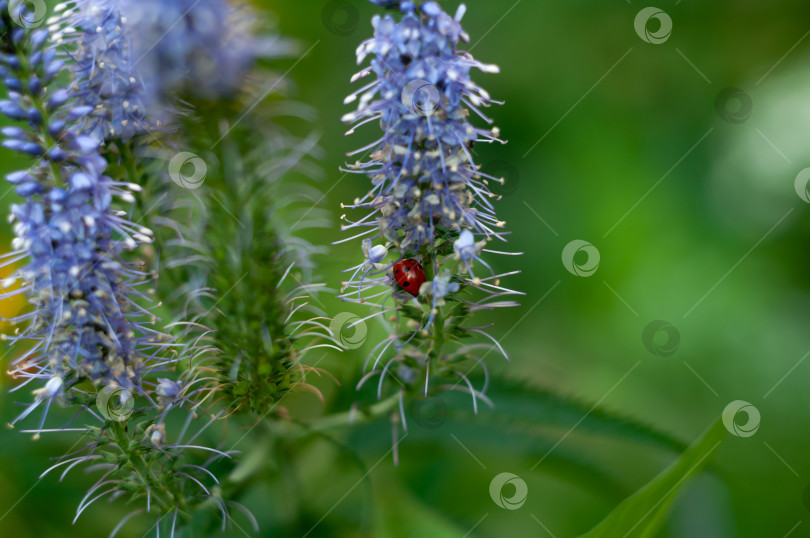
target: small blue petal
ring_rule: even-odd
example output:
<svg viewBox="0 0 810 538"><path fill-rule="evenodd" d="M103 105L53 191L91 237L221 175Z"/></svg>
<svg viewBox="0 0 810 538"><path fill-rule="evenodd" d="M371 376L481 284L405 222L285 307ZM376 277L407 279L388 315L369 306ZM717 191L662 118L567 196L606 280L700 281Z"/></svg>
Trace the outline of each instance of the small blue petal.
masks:
<svg viewBox="0 0 810 538"><path fill-rule="evenodd" d="M435 17L442 13L441 8L434 2L430 1L425 3L421 6L424 13L432 17Z"/></svg>
<svg viewBox="0 0 810 538"><path fill-rule="evenodd" d="M49 194L50 200L54 203L60 204L64 202L68 197L68 193L64 189L58 188L54 188Z"/></svg>
<svg viewBox="0 0 810 538"><path fill-rule="evenodd" d="M0 131L5 136L9 138L21 139L26 139L28 134L27 131L20 127L14 126L3 127Z"/></svg>
<svg viewBox="0 0 810 538"><path fill-rule="evenodd" d="M47 105L49 109L53 110L58 108L62 106L69 98L67 91L63 89L59 89L52 94L48 101Z"/></svg>
<svg viewBox="0 0 810 538"><path fill-rule="evenodd" d="M45 75L44 79L46 83L51 81L55 75L60 72L64 65L64 61L60 60L54 60L48 64L45 70Z"/></svg>
<svg viewBox="0 0 810 538"><path fill-rule="evenodd" d="M49 33L47 30L41 29L37 29L32 33L31 38L31 44L34 49L38 49L44 44L48 37Z"/></svg>
<svg viewBox="0 0 810 538"><path fill-rule="evenodd" d="M41 114L39 110L35 108L31 108L28 112L28 121L33 124L38 125L42 123L43 119Z"/></svg>
<svg viewBox="0 0 810 538"><path fill-rule="evenodd" d="M33 77L29 83L29 87L30 93L34 96L38 96L43 88L41 81L37 77Z"/></svg>
<svg viewBox="0 0 810 538"><path fill-rule="evenodd" d="M20 185L15 188L16 193L20 196L24 197L28 197L41 192L45 189L39 184L35 182L31 182L29 183L25 183Z"/></svg>
<svg viewBox="0 0 810 538"><path fill-rule="evenodd" d="M77 172L70 177L69 181L72 187L77 190L84 190L89 189L93 186L93 182L90 177L86 174L82 172Z"/></svg>
<svg viewBox="0 0 810 538"><path fill-rule="evenodd" d="M22 65L20 61L17 57L9 55L6 60L6 62L11 69L15 71L19 71L21 69Z"/></svg>
<svg viewBox="0 0 810 538"><path fill-rule="evenodd" d="M12 77L8 77L4 79L4 84L10 89L18 91L22 91L22 85L19 79Z"/></svg>
<svg viewBox="0 0 810 538"><path fill-rule="evenodd" d="M15 28L12 32L11 36L13 41L15 45L19 46L25 38L26 34L24 28Z"/></svg>
<svg viewBox="0 0 810 538"><path fill-rule="evenodd" d="M0 101L0 112L9 117L13 119L22 120L27 119L27 113L20 106L15 103L5 100L7 101Z"/></svg>
<svg viewBox="0 0 810 538"><path fill-rule="evenodd" d="M79 106L70 110L65 119L69 122L75 121L82 118L86 116L92 112L93 108L92 106Z"/></svg>
<svg viewBox="0 0 810 538"><path fill-rule="evenodd" d="M88 136L79 136L74 139L74 145L79 151L82 155L90 153L95 151L99 146L100 142L96 139L92 137Z"/></svg>
<svg viewBox="0 0 810 538"><path fill-rule="evenodd" d="M29 64L31 68L37 68L42 60L43 56L43 52L38 50L32 53L29 59Z"/></svg>
<svg viewBox="0 0 810 538"><path fill-rule="evenodd" d="M13 184L17 184L29 181L35 181L34 177L30 175L27 171L18 171L10 173L6 177L7 181Z"/></svg>
<svg viewBox="0 0 810 538"><path fill-rule="evenodd" d="M43 150L38 144L31 142L27 142L19 140L15 140L6 140L2 142L3 147L16 151L29 154L34 156L38 156L42 155Z"/></svg>
<svg viewBox="0 0 810 538"><path fill-rule="evenodd" d="M50 136L57 137L61 134L65 127L65 122L62 120L52 120L48 128Z"/></svg>
<svg viewBox="0 0 810 538"><path fill-rule="evenodd" d="M56 54L54 49L53 48L49 48L43 51L43 62L46 66L50 64L55 58Z"/></svg>
<svg viewBox="0 0 810 538"><path fill-rule="evenodd" d="M48 152L48 159L53 162L57 163L65 160L70 156L66 152L57 146L52 148Z"/></svg>

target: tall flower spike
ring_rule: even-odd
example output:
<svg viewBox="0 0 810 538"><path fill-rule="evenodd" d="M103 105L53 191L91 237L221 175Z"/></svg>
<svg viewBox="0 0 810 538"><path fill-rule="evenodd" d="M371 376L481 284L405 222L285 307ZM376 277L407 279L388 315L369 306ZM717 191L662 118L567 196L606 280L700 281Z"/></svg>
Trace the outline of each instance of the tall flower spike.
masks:
<svg viewBox="0 0 810 538"><path fill-rule="evenodd" d="M84 122L84 129L100 139L128 139L138 134L167 130L173 126L177 115L188 112L187 98L209 99L233 94L243 86L245 76L257 59L270 53L269 42L253 37L251 30L256 15L245 6L222 0L176 0L169 2L158 0L69 0L55 6L56 16L49 21L54 35L71 64L75 81L71 89L83 103L94 107ZM272 53L286 47L286 41L273 43Z"/></svg>
<svg viewBox="0 0 810 538"><path fill-rule="evenodd" d="M223 0L139 0L124 3L124 14L133 53L151 102L160 104L177 97L211 98L230 95L240 90L246 75L258 58L286 47L286 42L270 43L256 37L252 27L257 15L248 6Z"/></svg>
<svg viewBox="0 0 810 538"><path fill-rule="evenodd" d="M54 8L57 15L50 21L54 40L62 46L71 68L74 80L71 90L81 103L93 107L92 112L85 117L82 126L83 130L101 140L118 138L127 140L138 134L161 128L161 120L166 114L147 111L146 92L138 67L139 58L134 55L131 36L131 27L124 13L126 2L122 0L71 0L59 4Z"/></svg>
<svg viewBox="0 0 810 538"><path fill-rule="evenodd" d="M78 465L86 465L88 471L105 471L78 505L76 518L100 498L139 500L146 506L131 513L112 531L113 536L130 517L141 512L155 512L158 523L171 521L171 535L179 522L188 521L188 509L216 505L222 516L223 530L230 517L228 505L252 516L240 505L223 499L218 479L208 467L218 460L231 458L233 452L204 446L198 438L217 416L190 436L190 423L205 402L209 356L202 355L199 341L183 346L151 328L157 318L152 314L150 278L138 262L131 261L127 253L152 240L151 231L127 219L140 186L114 180L105 173L107 165L99 140L85 133L86 119L95 110L57 84L66 74L46 30L16 29L8 18L7 4L0 0L0 72L8 89L8 99L0 102L0 113L28 124L2 128L3 146L37 158L32 167L6 176L24 202L11 207L15 233L12 252L2 257L0 266L23 265L2 286L12 291L0 295L0 299L25 293L33 310L10 321L23 325L10 342L28 344L13 364L12 376L24 380L15 390L38 381L33 400L13 422L19 422L43 405L47 408L38 427L23 432L83 431L88 443L79 451L63 456L56 465L65 474ZM48 409L55 400L81 407L71 421L92 419L86 428L43 428ZM174 409L188 414L183 428L167 424L167 415ZM182 365L182 373L171 375L177 365Z"/></svg>
<svg viewBox="0 0 810 538"><path fill-rule="evenodd" d="M371 55L370 65L355 75L352 80L376 77L345 99L346 104L357 102L357 109L343 117L352 134L360 125L379 121L383 137L349 155L367 154L369 158L347 166L346 171L370 176L373 188L352 204L341 206L366 211L365 215L342 228L358 232L348 239L364 237L363 250L366 261L353 269L351 280L343 283L343 300L370 304L380 310L374 315L393 314L394 327L390 336L373 349L366 362L372 366L357 387L378 374L377 394L380 398L387 377L403 398L405 393L428 393L442 388L470 392L475 410L485 388L475 389L467 375L479 364L486 371L479 349L496 348L505 355L498 342L479 327L466 327L467 318L475 311L517 305L507 297L519 293L500 286L501 277L514 273L498 274L482 258L482 252L508 254L485 248L492 239L505 241L504 223L495 214L489 182L502 181L481 171L472 157L474 142L501 142L497 127L478 128L469 121L471 111L490 126L493 122L481 111L495 101L469 77L473 68L488 73L499 72L496 66L483 64L458 48L470 39L459 23L466 9L462 4L453 18L433 2L400 2L401 17L398 21L391 15L373 17L374 37L362 43L357 50L358 65ZM395 262L411 258L422 265L426 279L417 292L401 287L391 273ZM475 333L488 340L488 344L462 345L462 339ZM473 273L476 262L484 267ZM435 387L434 377L443 383Z"/></svg>
<svg viewBox="0 0 810 538"><path fill-rule="evenodd" d="M11 218L16 236L12 252L3 256L2 266L23 264L3 285L15 288L0 297L25 293L33 310L10 320L23 328L10 338L11 343L28 342L27 350L13 362L12 376L25 380L18 388L37 380L44 386L34 391L36 399L16 420L21 420L40 405L71 396L74 384L88 379L98 387L122 387L136 394L142 393L142 371L167 364L162 357L166 336L151 328L155 318L146 305L151 301L147 290L150 274L144 273L139 262L129 260L125 253L153 240L151 230L127 220L127 213L115 207L130 207L139 186L115 181L104 173L107 163L99 153L99 140L77 133L78 125L93 109L70 98L65 88L50 90L63 65L49 45L47 31L16 28L9 23L0 33L0 65L8 90L8 99L0 102L0 112L27 125L3 128L3 147L37 158L30 169L8 174L7 179L26 201L12 206Z"/></svg>
<svg viewBox="0 0 810 538"><path fill-rule="evenodd" d="M157 207L148 216L159 236L155 247L164 257L161 285L169 309L193 326L210 328L212 364L216 379L207 385L211 399L235 412L262 414L285 411L278 403L296 389L316 391L307 381L307 373L320 373L300 360L308 352L335 340L323 311L314 307L320 285L312 283L313 255L322 251L300 236L303 229L329 227L331 219L312 204L321 196L309 180L322 172L311 158L320 152L316 133L300 136L292 133L311 114L303 106L267 93L281 81L268 72L260 93L251 96L249 80L256 73L244 71L257 55L282 56L288 52L288 41L274 36L271 48L261 46L271 40L250 34L243 25L229 26L227 19L242 13L221 0L181 1L173 3L168 13L143 7L156 4L148 0L133 7L126 20L135 30L152 23L155 27L134 39L146 48L149 34L157 39L166 30L165 44L156 44L144 57L147 88L153 82L161 93L169 86L182 93L184 85L222 84L224 92L239 90L230 100L196 101L203 113L189 117L184 125L194 136L183 139L205 171L193 189L180 189L182 171L168 167L173 181L149 181L148 186ZM265 102L257 111L262 120L252 118L253 104L235 120L233 110L248 94L252 103ZM151 148L164 165L178 155ZM287 128L272 120L279 114L286 116ZM170 70L170 66L183 64L184 70ZM175 15L183 20L170 27ZM157 62L155 73L149 61Z"/></svg>
<svg viewBox="0 0 810 538"><path fill-rule="evenodd" d="M227 124L210 115L194 128L199 139L207 135L199 150L209 163L204 184L192 192L169 184L162 199L165 206L151 217L159 231L157 245L171 251L166 260L162 288L166 293L181 297L183 301L166 301L183 309L177 314L189 322L210 328L213 361L209 365L215 377L208 386L213 400L235 412L262 414L284 411L279 405L294 389L314 390L307 382L307 374L320 372L302 363L303 356L322 346L336 347L323 311L313 305L320 303L317 293L323 285L311 282L311 257L321 251L297 235L304 229L326 227L330 221L321 209L310 211L317 192L300 175L312 176L311 153L318 153L317 137L297 138L273 125L250 125L250 118L237 128L260 134L263 142L249 150L237 144L240 137L223 139L216 153L203 153L223 133L217 129Z"/></svg>

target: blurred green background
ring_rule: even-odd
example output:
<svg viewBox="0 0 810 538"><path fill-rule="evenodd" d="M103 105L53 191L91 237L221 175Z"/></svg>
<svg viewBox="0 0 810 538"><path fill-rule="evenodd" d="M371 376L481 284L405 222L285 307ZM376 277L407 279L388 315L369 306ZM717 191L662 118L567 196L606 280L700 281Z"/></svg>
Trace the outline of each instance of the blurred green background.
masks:
<svg viewBox="0 0 810 538"><path fill-rule="evenodd" d="M685 488L661 537L810 536L810 404L807 320L810 316L809 208L793 185L798 173L810 165L810 5L800 0L664 1L655 4L672 19L672 35L660 45L643 41L634 28L634 17L646 4L627 1L470 0L464 22L476 58L501 66L501 75L476 75L476 80L505 105L489 110L508 145L475 147L479 163L507 177L499 210L512 233L510 247L524 256L497 260L499 270L522 269L509 284L527 293L520 308L500 313L492 333L512 355L509 363L492 353L487 359L492 371L581 400L647 422L689 444L735 400L751 402L761 413L760 429L751 437L727 436L713 455L713 467ZM384 419L341 436L366 465L366 472L326 440L284 452L274 450L274 482L252 489L245 501L262 523L262 535L321 536L575 536L593 527L625 496L649 481L677 455L660 447L581 435L565 427L549 435L557 451L573 451L595 464L613 480L609 489L561 475L552 465L535 465L548 450L493 435L491 429L449 420L436 429L415 430L399 445L399 468L386 455L390 426ZM309 55L274 65L295 83L290 97L314 106L325 152L322 207L334 209L336 225L315 240L323 244L339 240L339 206L366 191L365 179L339 172L345 153L364 144L373 129L344 138L342 98L353 89L348 79L355 71L354 48L371 33L369 19L380 9L363 1L271 0L261 2L284 35L297 38ZM36 480L48 459L71 446L69 435L38 440L6 430L0 442L0 535L20 537L105 536L126 508L97 504L71 526L74 510L92 479L78 475L61 484L52 476ZM301 414L347 410L363 359L382 332L372 326L368 339L361 349L327 355L319 365L335 373L342 384L320 383L328 398L325 409L310 395L300 397ZM501 510L489 496L490 480L504 470L520 476L528 484L528 499L519 510ZM566 271L561 258L564 245L579 238L594 245L601 256L597 272L583 278ZM331 287L339 287L339 271L360 262L359 242L336 246L319 270ZM643 338L644 328L657 319L670 323L679 340L673 353L652 353ZM0 398L3 423L14 417L13 395ZM5 151L0 166L4 174L25 164ZM325 299L329 313L364 311ZM449 406L469 406L469 399L448 399ZM659 331L655 343L666 348L666 335ZM135 524L121 536L141 536ZM458 2L441 1L452 14Z"/></svg>

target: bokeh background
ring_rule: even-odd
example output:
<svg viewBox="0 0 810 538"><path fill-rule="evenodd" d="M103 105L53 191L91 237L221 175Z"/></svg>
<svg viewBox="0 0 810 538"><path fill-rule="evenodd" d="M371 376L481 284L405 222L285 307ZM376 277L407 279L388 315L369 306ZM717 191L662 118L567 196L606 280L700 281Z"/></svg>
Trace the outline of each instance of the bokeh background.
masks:
<svg viewBox="0 0 810 538"><path fill-rule="evenodd" d="M509 363L494 354L487 357L493 373L579 400L585 412L532 437L495 430L483 410L480 424L448 418L436 428L416 428L399 446L400 466L392 465L389 423L386 419L267 452L267 479L246 493L245 502L261 520L263 536L577 536L597 524L620 500L650 480L678 455L671 448L612 435L596 435L574 428L593 406L647 423L687 444L698 437L733 400L745 400L761 413L760 427L752 437L728 436L712 455L712 465L683 490L660 537L810 536L810 359L809 199L800 173L810 162L810 5L800 0L661 1L654 4L672 19L672 34L662 43L646 43L634 29L634 17L647 5L636 0L541 2L534 0L468 1L464 21L476 58L500 66L501 73L476 78L503 105L489 111L509 144L475 147L480 164L506 177L499 209L512 233L510 247L524 256L498 260L498 269L521 268L510 285L527 293L521 307L499 314L493 333L510 353ZM272 64L294 83L288 96L317 110L314 127L322 133L324 208L334 209L335 226L314 238L323 245L340 239L340 204L365 192L365 179L339 172L347 151L363 145L371 130L346 138L340 120L355 68L354 48L370 34L370 17L381 10L362 0L257 0L284 35L298 39L308 56ZM61 484L53 476L37 480L48 459L72 446L69 434L33 441L7 429L0 437L0 536L31 537L106 535L126 508L97 504L71 526L75 508L92 478L76 475ZM326 355L320 365L333 372L342 384L322 382L326 405L305 394L295 405L303 417L349 409L363 359L382 331L370 323L365 345L356 350ZM501 510L489 496L490 480L504 470L520 476L528 484L527 502L518 510ZM599 268L589 276L575 276L563 266L562 249L573 240L588 241L599 253ZM335 246L319 269L325 281L338 288L341 269L360 263L359 242ZM579 476L543 457L551 452L576 454L605 475ZM522 412L542 430L550 410L523 394ZM4 376L0 410L4 424L17 413ZM3 174L26 164L4 151L0 165ZM326 297L329 312L363 312ZM645 327L660 319L666 327L645 340ZM448 408L469 407L469 400L447 397ZM24 305L10 300L2 306L5 316ZM133 524L121 536L141 536L143 530ZM7 246L12 231L4 226L0 243ZM15 194L0 198L3 214ZM451 13L458 2L441 1Z"/></svg>

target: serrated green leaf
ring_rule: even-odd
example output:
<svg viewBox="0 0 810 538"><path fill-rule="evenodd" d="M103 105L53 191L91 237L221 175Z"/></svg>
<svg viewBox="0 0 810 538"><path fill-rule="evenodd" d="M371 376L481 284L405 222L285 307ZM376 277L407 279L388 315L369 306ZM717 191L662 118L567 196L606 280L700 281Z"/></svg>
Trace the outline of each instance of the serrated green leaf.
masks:
<svg viewBox="0 0 810 538"><path fill-rule="evenodd" d="M684 443L646 423L575 398L559 394L548 389L530 385L531 384L502 377L494 377L486 394L495 404L494 409L480 412L478 416L480 420L490 420L515 427L522 425L533 428L544 427L555 427L567 430L576 424L576 432L581 433L607 435L624 439L651 443L681 452L687 447Z"/></svg>

